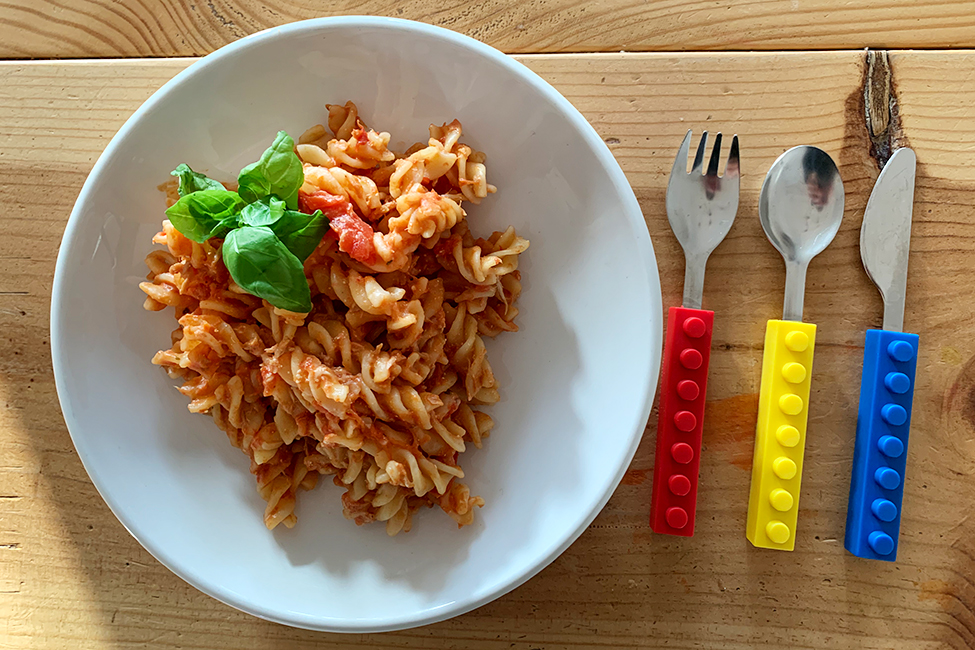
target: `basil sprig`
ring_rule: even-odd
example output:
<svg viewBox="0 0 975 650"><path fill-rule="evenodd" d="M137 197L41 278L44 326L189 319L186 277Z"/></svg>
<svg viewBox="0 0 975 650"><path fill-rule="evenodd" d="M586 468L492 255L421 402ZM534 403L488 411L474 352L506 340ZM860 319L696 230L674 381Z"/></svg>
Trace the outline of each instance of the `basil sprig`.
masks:
<svg viewBox="0 0 975 650"><path fill-rule="evenodd" d="M293 139L282 130L258 161L245 167L239 174L237 191L226 190L222 184L181 164L171 174L179 179L179 200L165 212L174 227L187 237L200 244L214 237L224 239L221 251L224 262L232 278L241 288L279 308L304 314L311 310L310 290L304 271L303 263L317 247L330 224L320 209L309 215L296 210L298 190L304 181L302 163L295 153Z"/></svg>

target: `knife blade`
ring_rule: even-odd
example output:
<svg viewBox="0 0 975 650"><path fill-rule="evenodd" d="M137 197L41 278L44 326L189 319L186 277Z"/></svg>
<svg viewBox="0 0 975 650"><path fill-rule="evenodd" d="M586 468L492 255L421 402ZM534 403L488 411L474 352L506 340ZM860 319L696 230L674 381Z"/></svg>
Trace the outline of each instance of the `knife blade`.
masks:
<svg viewBox="0 0 975 650"><path fill-rule="evenodd" d="M868 275L880 291L884 301L883 330L903 332L909 252L916 172L916 156L913 150L906 148L896 150L879 175L867 204L862 223L860 241L861 258Z"/></svg>

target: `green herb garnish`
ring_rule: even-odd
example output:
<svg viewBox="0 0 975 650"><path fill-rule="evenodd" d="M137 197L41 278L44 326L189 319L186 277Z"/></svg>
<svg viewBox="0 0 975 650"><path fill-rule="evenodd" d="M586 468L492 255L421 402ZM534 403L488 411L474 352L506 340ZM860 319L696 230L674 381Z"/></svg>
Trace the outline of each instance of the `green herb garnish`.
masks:
<svg viewBox="0 0 975 650"><path fill-rule="evenodd" d="M285 212L285 202L274 196L267 196L247 205L241 212L241 219L244 224L250 226L270 226L279 220Z"/></svg>
<svg viewBox="0 0 975 650"><path fill-rule="evenodd" d="M234 280L249 292L268 301L275 306L289 311L306 313L311 310L310 294L302 263L281 241L270 228L264 227L243 226L230 232L224 241L222 249L224 262Z"/></svg>
<svg viewBox="0 0 975 650"><path fill-rule="evenodd" d="M186 163L180 165L170 174L179 178L178 194L182 197L194 192L202 190L225 190L223 184L202 174L193 171Z"/></svg>
<svg viewBox="0 0 975 650"><path fill-rule="evenodd" d="M181 164L171 174L179 178L179 200L165 212L174 227L187 237L200 244L214 237L225 238L221 250L224 262L232 278L241 288L281 309L304 313L311 311L310 289L302 265L315 249L328 229L330 223L319 209L310 215L297 211L297 196L304 179L301 161L294 152L294 141L282 130L258 161L245 167L238 175L238 191L227 191L222 184Z"/></svg>
<svg viewBox="0 0 975 650"><path fill-rule="evenodd" d="M329 229L329 222L321 211L317 210L312 215L290 210L286 210L280 219L271 225L271 229L288 249L303 262L307 259L319 244L324 234Z"/></svg>
<svg viewBox="0 0 975 650"><path fill-rule="evenodd" d="M221 237L226 235L232 227L236 227L236 216L246 204L237 193L223 189L215 190L198 190L184 196L165 212L176 228L187 237L199 243L203 243L212 237Z"/></svg>
<svg viewBox="0 0 975 650"><path fill-rule="evenodd" d="M300 160L294 152L295 142L283 131L278 133L272 145L264 153L259 160L244 167L238 177L238 193L249 203L273 194L284 200L288 208L297 209L297 193L304 181L303 168Z"/></svg>

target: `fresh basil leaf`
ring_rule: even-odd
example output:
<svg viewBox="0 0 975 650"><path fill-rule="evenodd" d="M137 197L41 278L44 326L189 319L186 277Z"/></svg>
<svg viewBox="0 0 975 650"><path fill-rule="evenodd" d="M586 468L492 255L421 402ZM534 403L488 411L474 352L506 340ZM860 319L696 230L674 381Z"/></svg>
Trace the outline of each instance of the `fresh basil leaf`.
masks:
<svg viewBox="0 0 975 650"><path fill-rule="evenodd" d="M225 190L223 184L200 173L195 172L187 165L183 163L170 173L179 179L178 193L182 197L197 191L204 190Z"/></svg>
<svg viewBox="0 0 975 650"><path fill-rule="evenodd" d="M266 196L244 207L240 215L243 223L250 226L270 226L279 220L285 211L285 202L273 196Z"/></svg>
<svg viewBox="0 0 975 650"><path fill-rule="evenodd" d="M269 194L271 189L270 180L265 176L261 167L261 160L245 166L240 172L238 176L238 193L249 202L253 202Z"/></svg>
<svg viewBox="0 0 975 650"><path fill-rule="evenodd" d="M258 161L243 168L238 177L238 192L247 202L251 203L271 194L275 195L284 200L290 209L297 209L297 193L304 181L303 165L294 150L295 145L293 140L286 132L281 131L277 135L272 145L266 150Z"/></svg>
<svg viewBox="0 0 975 650"><path fill-rule="evenodd" d="M231 226L227 223L229 219L234 219L245 203L238 194L224 189L196 191L181 198L175 204L166 210L167 217L182 234L194 241L202 243L213 237L224 236Z"/></svg>
<svg viewBox="0 0 975 650"><path fill-rule="evenodd" d="M311 309L310 290L301 261L290 252L269 227L244 226L230 232L224 241L222 249L223 260L233 279L244 290L271 303L274 307L300 313L308 313Z"/></svg>
<svg viewBox="0 0 975 650"><path fill-rule="evenodd" d="M329 228L329 221L319 209L310 215L291 210L286 210L281 218L273 224L271 228L283 244L300 260L304 262L316 248Z"/></svg>

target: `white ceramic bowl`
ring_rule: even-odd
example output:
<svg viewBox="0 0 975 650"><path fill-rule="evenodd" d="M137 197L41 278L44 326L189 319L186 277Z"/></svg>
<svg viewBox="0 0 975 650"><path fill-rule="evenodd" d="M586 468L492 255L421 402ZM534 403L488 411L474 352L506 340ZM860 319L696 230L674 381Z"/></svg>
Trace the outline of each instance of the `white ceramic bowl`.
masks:
<svg viewBox="0 0 975 650"><path fill-rule="evenodd" d="M649 237L635 196L606 145L570 103L527 68L486 45L447 30L401 20L355 17L302 21L245 38L195 63L159 90L123 126L94 166L69 220L56 265L51 316L53 362L62 410L80 457L98 490L121 522L149 552L181 577L215 598L254 615L298 627L351 632L399 629L442 620L482 605L524 582L556 558L580 535L611 496L637 447L651 407L658 371L662 326L658 273ZM267 531L247 460L206 417L189 414L173 383L149 358L168 344L173 315L144 312L138 283L166 206L157 186L180 161L225 181L260 154L280 128L296 135L324 118L324 105L355 100L368 124L391 133L397 147L427 138L427 125L460 118L467 141L488 154L488 174L500 192L469 211L471 227L479 234L513 223L532 243L521 264L524 280L519 332L488 342L491 359L502 386L502 402L488 410L498 423L485 447L462 455L468 485L487 500L474 525L461 530L439 513L421 510L410 533L388 539L382 525L358 527L342 518L339 490L326 481L299 498L297 528Z"/></svg>

